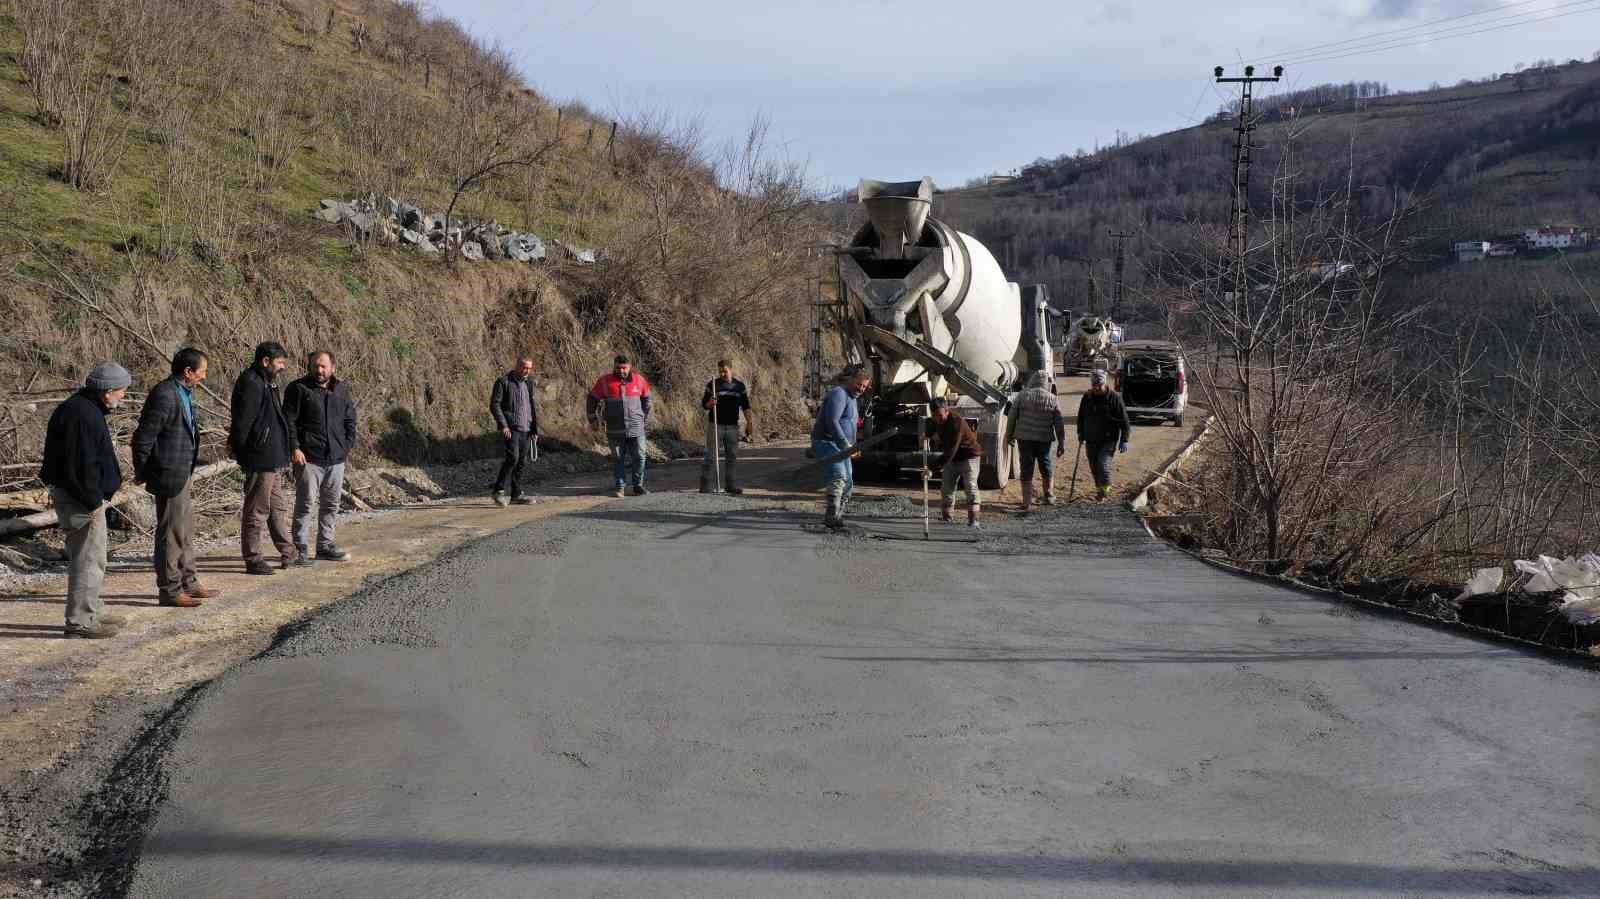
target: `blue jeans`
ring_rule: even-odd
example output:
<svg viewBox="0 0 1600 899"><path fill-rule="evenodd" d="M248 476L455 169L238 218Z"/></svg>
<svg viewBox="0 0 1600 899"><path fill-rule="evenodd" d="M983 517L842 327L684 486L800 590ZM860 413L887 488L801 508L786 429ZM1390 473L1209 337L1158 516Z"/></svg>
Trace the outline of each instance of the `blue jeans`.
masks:
<svg viewBox="0 0 1600 899"><path fill-rule="evenodd" d="M849 456L826 465L826 490L832 496L842 502L849 501L853 486L853 468L852 461ZM846 450L849 446L821 439L813 439L812 448L814 457L819 460Z"/></svg>
<svg viewBox="0 0 1600 899"><path fill-rule="evenodd" d="M1050 480L1053 475L1052 441L1017 440L1017 446L1020 454L1021 478L1025 483L1033 480L1035 466L1037 466L1043 479Z"/></svg>
<svg viewBox="0 0 1600 899"><path fill-rule="evenodd" d="M614 478L616 487L620 489L625 486L642 487L644 482L646 459L645 440L644 436L632 437L621 435L608 435L608 444L614 460Z"/></svg>

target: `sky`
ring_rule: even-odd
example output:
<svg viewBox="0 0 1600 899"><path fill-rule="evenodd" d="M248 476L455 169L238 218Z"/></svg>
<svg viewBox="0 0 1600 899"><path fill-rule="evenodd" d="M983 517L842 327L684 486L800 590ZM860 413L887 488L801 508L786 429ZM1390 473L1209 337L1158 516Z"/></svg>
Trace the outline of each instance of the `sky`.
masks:
<svg viewBox="0 0 1600 899"><path fill-rule="evenodd" d="M910 180L929 174L942 187L1116 140L1116 132L1154 134L1189 126L1212 113L1238 89L1212 83L1212 67L1221 64L1233 75L1244 63L1287 64L1281 90L1351 80L1377 80L1401 91L1491 75L1540 58L1589 60L1600 47L1600 0L1312 0L1306 3L1068 0L436 0L432 8L512 53L528 82L555 100L580 100L599 114L624 120L647 112L700 121L712 144L739 138L758 115L771 121L771 152L804 166L813 185L826 189L853 186L859 179ZM1444 29L1484 32L1430 40ZM1402 44L1380 53L1349 54L1385 43Z"/></svg>

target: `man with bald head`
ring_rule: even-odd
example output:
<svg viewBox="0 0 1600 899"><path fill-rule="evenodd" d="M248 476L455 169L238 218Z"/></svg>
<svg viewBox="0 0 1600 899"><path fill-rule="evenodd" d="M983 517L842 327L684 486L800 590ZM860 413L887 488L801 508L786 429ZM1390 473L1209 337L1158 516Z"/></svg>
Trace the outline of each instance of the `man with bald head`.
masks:
<svg viewBox="0 0 1600 899"><path fill-rule="evenodd" d="M524 467L537 454L538 415L535 384L531 378L534 363L530 356L518 358L512 369L495 381L491 396L490 409L503 441L504 458L496 480L492 496L496 504L503 507L509 502L521 505L532 504L535 499L522 493L521 479Z"/></svg>
<svg viewBox="0 0 1600 899"><path fill-rule="evenodd" d="M356 407L345 383L337 377L334 353L321 349L308 355L307 374L289 385L284 394L284 413L289 425L291 460L295 469L295 495L292 533L296 552L292 565L305 566L313 563L310 547L311 518L315 510L318 519L315 560L342 562L351 557L335 543L336 518L342 499L345 463L357 435Z"/></svg>

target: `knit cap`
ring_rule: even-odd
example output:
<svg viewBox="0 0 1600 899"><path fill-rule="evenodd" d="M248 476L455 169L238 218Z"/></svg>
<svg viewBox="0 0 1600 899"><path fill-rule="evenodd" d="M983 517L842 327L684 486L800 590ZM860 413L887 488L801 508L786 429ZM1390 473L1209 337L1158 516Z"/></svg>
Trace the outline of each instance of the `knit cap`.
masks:
<svg viewBox="0 0 1600 899"><path fill-rule="evenodd" d="M128 387L133 382L130 373L121 365L113 361L103 361L96 364L90 371L85 381L85 386L91 390L100 391L110 391Z"/></svg>

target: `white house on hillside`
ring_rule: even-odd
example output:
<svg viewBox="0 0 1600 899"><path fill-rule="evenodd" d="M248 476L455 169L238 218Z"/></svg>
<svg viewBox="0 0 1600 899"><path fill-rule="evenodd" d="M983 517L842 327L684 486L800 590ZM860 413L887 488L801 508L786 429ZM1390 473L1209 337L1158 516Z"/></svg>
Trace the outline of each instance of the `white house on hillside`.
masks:
<svg viewBox="0 0 1600 899"><path fill-rule="evenodd" d="M1523 239L1525 244L1533 249L1564 249L1586 244L1589 236L1587 232L1571 226L1532 228L1525 230Z"/></svg>

